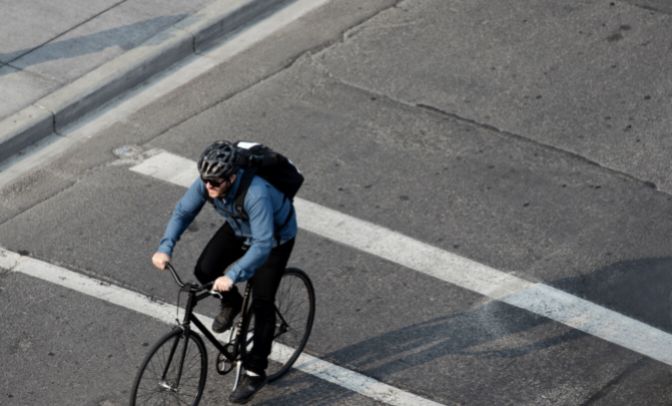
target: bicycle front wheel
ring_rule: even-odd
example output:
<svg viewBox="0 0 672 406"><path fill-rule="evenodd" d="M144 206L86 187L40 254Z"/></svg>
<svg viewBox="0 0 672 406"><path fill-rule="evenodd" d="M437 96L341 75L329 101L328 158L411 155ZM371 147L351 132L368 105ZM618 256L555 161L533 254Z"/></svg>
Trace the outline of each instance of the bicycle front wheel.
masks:
<svg viewBox="0 0 672 406"><path fill-rule="evenodd" d="M207 354L202 338L192 331L186 333L180 329L175 329L160 339L152 348L144 360L136 377L131 394L130 405L195 405L199 403L205 385L207 370Z"/></svg>
<svg viewBox="0 0 672 406"><path fill-rule="evenodd" d="M313 286L309 278L302 270L288 267L282 277L276 295L276 326L272 350L272 355L267 370L268 381L271 382L278 379L288 371L302 352L309 338L313 323L315 311L315 295Z"/></svg>

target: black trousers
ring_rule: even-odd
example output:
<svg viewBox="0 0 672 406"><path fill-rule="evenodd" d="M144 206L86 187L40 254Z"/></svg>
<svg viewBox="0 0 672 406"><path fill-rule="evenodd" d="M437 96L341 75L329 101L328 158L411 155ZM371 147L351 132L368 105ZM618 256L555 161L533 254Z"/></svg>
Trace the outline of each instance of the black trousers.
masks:
<svg viewBox="0 0 672 406"><path fill-rule="evenodd" d="M244 367L248 370L259 374L263 374L268 365L268 357L271 351L276 319L274 304L279 283L292 251L294 243L294 238L273 249L268 259L255 273L251 279L252 287L252 307L255 318L255 330L253 348L244 361ZM201 284L210 282L223 275L224 270L231 264L245 254L246 248L243 244L243 240L236 236L229 225L225 223L214 235L208 243L198 259L194 274ZM223 303L229 303L241 302L242 298L236 287L224 294Z"/></svg>

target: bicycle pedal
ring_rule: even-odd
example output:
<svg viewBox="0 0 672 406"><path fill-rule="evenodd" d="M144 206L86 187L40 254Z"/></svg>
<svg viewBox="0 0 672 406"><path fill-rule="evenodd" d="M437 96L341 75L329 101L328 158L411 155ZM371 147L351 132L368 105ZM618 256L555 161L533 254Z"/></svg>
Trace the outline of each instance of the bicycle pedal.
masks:
<svg viewBox="0 0 672 406"><path fill-rule="evenodd" d="M220 353L219 353L217 358L216 367L217 372L221 375L224 375L228 373L232 370L235 365L236 364L228 359L224 354Z"/></svg>

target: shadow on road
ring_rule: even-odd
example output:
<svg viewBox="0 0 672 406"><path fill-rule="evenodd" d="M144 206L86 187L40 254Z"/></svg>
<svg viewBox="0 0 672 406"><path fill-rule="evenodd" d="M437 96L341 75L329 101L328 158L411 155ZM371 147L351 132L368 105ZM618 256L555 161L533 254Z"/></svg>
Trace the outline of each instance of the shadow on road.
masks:
<svg viewBox="0 0 672 406"><path fill-rule="evenodd" d="M186 13L176 15L156 17L132 24L125 25L83 36L60 40L51 41L33 48L28 48L4 53L0 53L0 62L20 68L24 68L46 62L73 58L102 51L110 47L119 47L125 51L132 49L153 35L174 24L188 15ZM14 72L6 69L3 74L8 74ZM0 76L4 71L0 70Z"/></svg>
<svg viewBox="0 0 672 406"><path fill-rule="evenodd" d="M389 378L400 372L434 362L444 357L454 355L476 357L480 360L495 358L513 359L577 339L586 335L574 329L558 335L552 335L536 342L520 346L520 340L509 341L508 337L531 330L550 322L550 320L521 310L503 303L493 301L465 312L417 323L356 343L320 357L383 382L392 382ZM352 396L352 392L346 391L334 385L325 385L318 390L313 387L306 387L311 381L309 377L294 371L274 385L283 386L305 387L306 389L276 396L260 404L290 404L297 399L306 404L336 404ZM497 319L496 328L487 322Z"/></svg>
<svg viewBox="0 0 672 406"><path fill-rule="evenodd" d="M660 257L658 258L644 258L617 262L577 278L569 278L553 282L552 286L640 321L672 334L672 257Z"/></svg>

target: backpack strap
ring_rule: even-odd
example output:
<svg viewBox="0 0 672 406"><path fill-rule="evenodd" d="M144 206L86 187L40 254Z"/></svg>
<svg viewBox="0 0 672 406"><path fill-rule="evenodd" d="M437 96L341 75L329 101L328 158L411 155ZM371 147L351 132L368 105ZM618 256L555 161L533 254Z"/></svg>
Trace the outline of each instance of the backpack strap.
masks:
<svg viewBox="0 0 672 406"><path fill-rule="evenodd" d="M293 215L295 210L291 199L288 199L285 195L283 202L284 204L284 201L289 201L290 205L290 209L289 210L286 218L282 225L280 225L277 229L277 237L278 243L279 241L279 233L284 227L288 225Z"/></svg>
<svg viewBox="0 0 672 406"><path fill-rule="evenodd" d="M238 189L236 193L236 197L234 203L234 207L236 211L238 216L245 221L249 218L247 214L244 209L244 201L249 187L253 179L256 174L256 168L248 168L244 170Z"/></svg>
<svg viewBox="0 0 672 406"><path fill-rule="evenodd" d="M283 206L286 201L290 201L290 208L284 221L281 225L277 226L274 225L274 237L278 246L280 245L280 232L290 221L294 213L294 207L292 203L291 199L289 199L285 196L283 196Z"/></svg>

